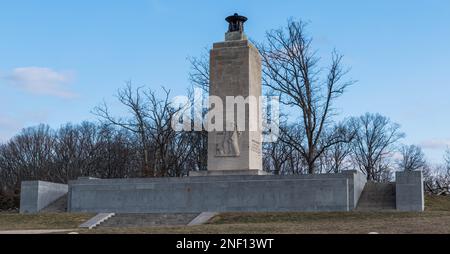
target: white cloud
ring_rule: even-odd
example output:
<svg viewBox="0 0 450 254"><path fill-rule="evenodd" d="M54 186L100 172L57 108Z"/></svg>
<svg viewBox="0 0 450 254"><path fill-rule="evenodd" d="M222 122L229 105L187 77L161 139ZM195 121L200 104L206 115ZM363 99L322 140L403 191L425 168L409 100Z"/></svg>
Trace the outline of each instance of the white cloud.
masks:
<svg viewBox="0 0 450 254"><path fill-rule="evenodd" d="M42 95L48 95L63 98L72 98L77 95L69 90L68 89L68 85L73 81L74 77L74 73L69 71L58 72L49 68L33 67L23 67L21 68L17 68L7 75L5 77L11 84L25 91L33 94Z"/></svg>
<svg viewBox="0 0 450 254"><path fill-rule="evenodd" d="M422 142L421 142L420 146L424 149L437 150L443 150L450 146L450 139L429 139L431 140L426 140Z"/></svg>

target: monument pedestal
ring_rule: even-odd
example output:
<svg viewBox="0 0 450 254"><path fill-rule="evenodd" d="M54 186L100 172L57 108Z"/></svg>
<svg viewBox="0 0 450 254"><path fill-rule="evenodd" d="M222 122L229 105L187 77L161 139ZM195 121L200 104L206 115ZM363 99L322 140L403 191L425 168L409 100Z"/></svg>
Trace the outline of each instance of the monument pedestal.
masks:
<svg viewBox="0 0 450 254"><path fill-rule="evenodd" d="M355 207L366 180L362 173L356 171L337 174L293 175L212 175L201 177L167 178L125 179L78 180L69 182L68 205L68 212L105 213L199 213L207 211L216 212L270 212L293 211L350 211Z"/></svg>

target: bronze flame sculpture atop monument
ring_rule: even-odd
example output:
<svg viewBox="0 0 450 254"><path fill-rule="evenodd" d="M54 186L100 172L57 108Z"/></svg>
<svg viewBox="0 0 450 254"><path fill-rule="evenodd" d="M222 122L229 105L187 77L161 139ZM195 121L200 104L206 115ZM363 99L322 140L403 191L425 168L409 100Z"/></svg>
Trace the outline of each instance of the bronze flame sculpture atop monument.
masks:
<svg viewBox="0 0 450 254"><path fill-rule="evenodd" d="M244 23L249 19L245 18L247 17L241 16L237 13L233 14L235 15L229 16L225 19L229 24L229 27L228 32L237 32L235 31L243 32L244 30Z"/></svg>

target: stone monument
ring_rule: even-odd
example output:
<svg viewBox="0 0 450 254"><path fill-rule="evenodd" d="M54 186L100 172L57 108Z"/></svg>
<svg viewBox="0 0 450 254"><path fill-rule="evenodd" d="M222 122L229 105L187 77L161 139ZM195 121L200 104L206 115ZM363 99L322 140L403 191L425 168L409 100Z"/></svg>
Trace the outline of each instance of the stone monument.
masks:
<svg viewBox="0 0 450 254"><path fill-rule="evenodd" d="M361 208L361 197L368 202L365 206L382 210L385 202L373 201L372 196L385 198L384 183L372 189L373 184L366 185L366 176L356 169L339 173L299 175L266 175L262 174L261 143L262 139L260 102L261 90L261 61L258 51L247 39L244 33L244 22L248 19L236 14L225 19L230 23L224 42L215 43L210 56L210 104L223 104L211 106L210 111L216 111L220 117L209 126L208 147L208 171L190 172L190 177L174 178L100 179L86 177L70 181L67 185L38 181L22 183L20 213L35 213L64 204L69 212L104 213L177 213L228 212L309 211L349 211ZM403 211L423 211L424 207L423 176L421 172L397 172L395 191L390 192L394 197L387 195L388 201L392 204L391 208ZM393 191L392 184L387 184L388 189ZM214 126L213 132L209 127ZM243 106L236 102L242 102Z"/></svg>
<svg viewBox="0 0 450 254"><path fill-rule="evenodd" d="M258 50L248 40L244 32L244 24L248 18L236 14L225 18L229 25L224 42L214 43L213 48L210 53L210 97L220 98L223 103L221 110L223 114L222 129L218 130L210 130L208 134L208 172L191 172L191 176L206 175L258 175L265 174L262 170L262 143L260 98L262 89L261 82L261 60Z"/></svg>

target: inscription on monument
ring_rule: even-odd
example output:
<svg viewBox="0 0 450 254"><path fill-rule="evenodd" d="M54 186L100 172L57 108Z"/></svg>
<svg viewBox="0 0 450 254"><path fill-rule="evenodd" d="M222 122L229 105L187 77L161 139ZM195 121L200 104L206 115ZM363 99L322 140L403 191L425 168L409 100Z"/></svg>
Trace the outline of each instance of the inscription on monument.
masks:
<svg viewBox="0 0 450 254"><path fill-rule="evenodd" d="M261 155L261 144L260 142L256 140L252 140L251 145L251 150L259 155Z"/></svg>

